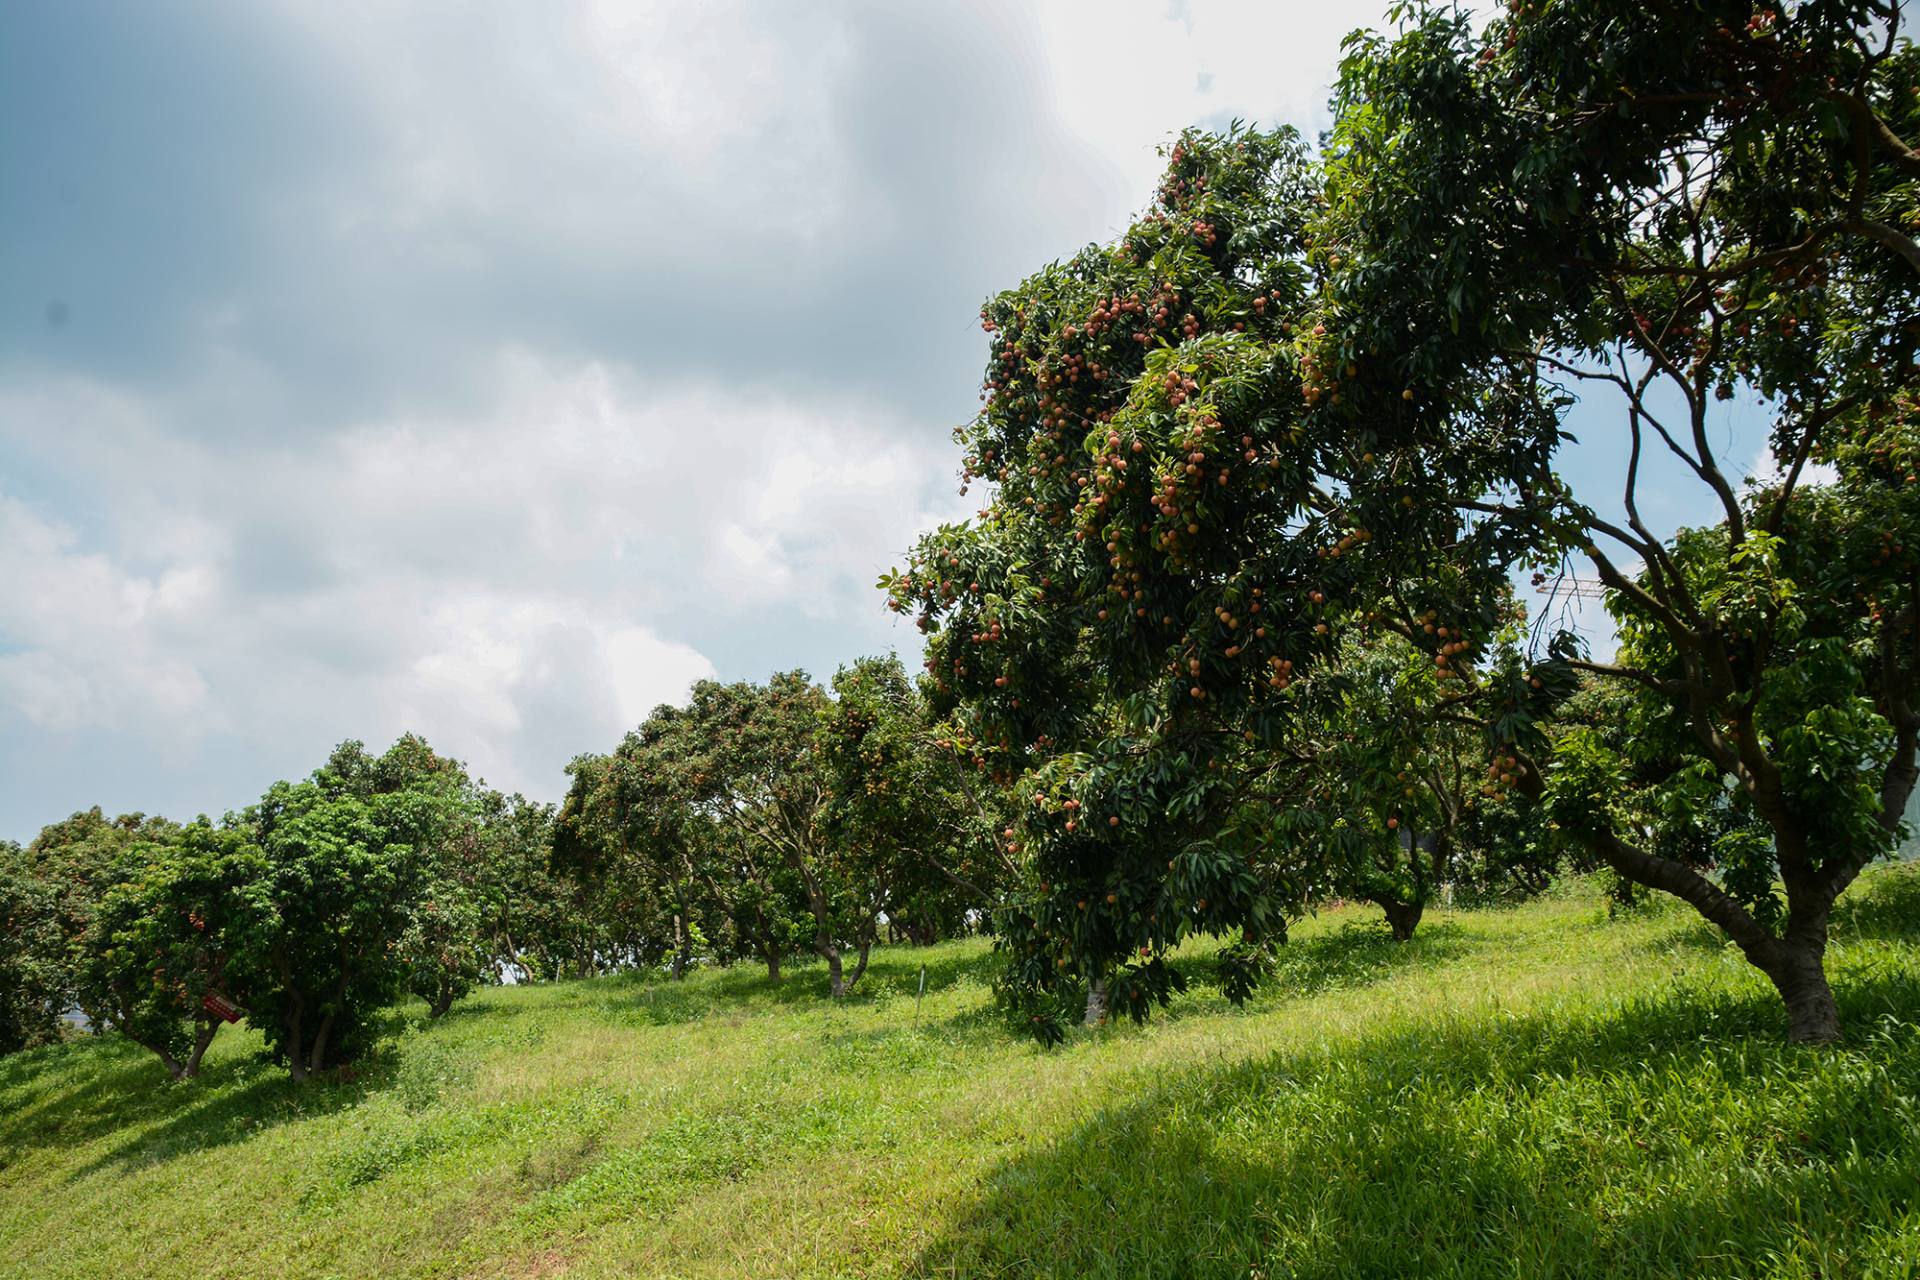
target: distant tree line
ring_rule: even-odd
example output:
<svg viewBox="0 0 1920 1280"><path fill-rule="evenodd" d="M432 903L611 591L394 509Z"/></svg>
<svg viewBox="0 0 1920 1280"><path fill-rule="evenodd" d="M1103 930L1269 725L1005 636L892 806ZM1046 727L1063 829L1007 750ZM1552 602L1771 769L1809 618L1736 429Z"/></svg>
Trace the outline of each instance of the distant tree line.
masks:
<svg viewBox="0 0 1920 1280"><path fill-rule="evenodd" d="M794 956L820 960L828 997L845 997L863 978L874 947L1020 926L1023 891L1041 869L1017 836L1021 790L989 770L953 717L940 717L895 657L858 660L823 686L792 670L760 684L699 681L684 705L659 707L608 754L577 757L558 808L492 790L411 734L378 756L350 740L303 781L277 783L246 809L186 823L92 808L47 826L26 846L0 841L0 1053L59 1040L74 1012L96 1033L119 1035L153 1053L175 1079L194 1077L219 1028L243 1017L296 1080L345 1068L371 1043L377 1011L416 996L435 1019L481 984L586 978L627 969L658 969L676 981L698 964L757 963L775 983ZM1380 650L1353 664L1353 678L1319 697L1326 749L1273 771L1256 803L1287 816L1288 843L1274 846L1271 865L1316 878L1317 894L1379 903L1398 938L1408 937L1436 893L1527 893L1545 884L1557 857L1524 820L1467 814L1459 743L1407 753L1435 819L1376 839L1333 817L1354 775L1395 750L1386 740L1355 740L1356 708L1431 695L1405 650ZM1088 1010L1096 1021L1106 1008L1096 991Z"/></svg>
<svg viewBox="0 0 1920 1280"><path fill-rule="evenodd" d="M832 997L852 990L883 937L924 943L977 928L1008 868L992 838L991 797L970 796L950 753L939 750L927 708L895 659L865 659L836 675L830 692L794 671L761 685L698 683L687 707L662 707L607 756L583 756L571 766L572 785L560 809L489 789L413 735L377 756L348 741L304 781L275 783L258 802L215 822L84 811L45 827L29 845L0 844L0 1053L59 1039L67 1013L152 1051L174 1078L193 1077L221 1025L242 1016L297 1081L350 1064L368 1045L377 1011L414 995L438 1018L479 984L581 977L657 965L679 979L692 965L752 959L779 981L783 958L811 953L824 961Z"/></svg>

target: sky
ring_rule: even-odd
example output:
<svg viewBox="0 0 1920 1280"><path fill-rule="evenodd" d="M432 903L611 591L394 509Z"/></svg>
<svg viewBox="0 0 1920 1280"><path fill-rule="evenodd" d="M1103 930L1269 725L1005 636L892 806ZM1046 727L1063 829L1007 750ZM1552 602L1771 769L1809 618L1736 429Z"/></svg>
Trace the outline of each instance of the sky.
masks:
<svg viewBox="0 0 1920 1280"><path fill-rule="evenodd" d="M77 808L217 815L315 767L335 742L418 732L500 788L557 799L572 756L602 750L697 678L754 679L798 666L821 678L862 653L919 649L873 586L922 530L978 507L958 494L952 426L972 414L986 350L978 304L1046 262L1117 234L1152 191L1160 144L1187 124L1289 123L1317 135L1344 33L1382 20L1379 0L762 3L206 3L92 1L0 5L0 659L0 838L21 838ZM1758 437L1745 420L1727 426L1730 446L1751 457Z"/></svg>

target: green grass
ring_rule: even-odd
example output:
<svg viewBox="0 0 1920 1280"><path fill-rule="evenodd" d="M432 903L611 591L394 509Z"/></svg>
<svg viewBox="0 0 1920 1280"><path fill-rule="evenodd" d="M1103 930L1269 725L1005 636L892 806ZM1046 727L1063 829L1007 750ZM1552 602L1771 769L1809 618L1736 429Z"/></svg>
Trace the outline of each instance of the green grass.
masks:
<svg viewBox="0 0 1920 1280"><path fill-rule="evenodd" d="M1871 875L1843 904L1830 965L1851 1039L1841 1050L1788 1049L1782 1016L1760 979L1678 908L1609 921L1598 899L1579 890L1513 910L1434 914L1411 945L1385 942L1366 911L1328 913L1300 928L1274 983L1247 1010L1230 1009L1204 981L1148 1028L1116 1027L1046 1053L1006 1035L989 1010L989 954L978 941L882 952L854 1001L830 1008L818 969L796 969L778 989L750 970L698 973L682 985L632 977L482 993L435 1026L404 1009L356 1080L295 1088L257 1058L257 1039L225 1032L201 1081L176 1087L144 1053L105 1039L0 1059L0 1277L731 1276L1499 1277L1600 1276L1913 1277L1920 1258L1920 866ZM913 990L924 962L929 990L917 1019Z"/></svg>

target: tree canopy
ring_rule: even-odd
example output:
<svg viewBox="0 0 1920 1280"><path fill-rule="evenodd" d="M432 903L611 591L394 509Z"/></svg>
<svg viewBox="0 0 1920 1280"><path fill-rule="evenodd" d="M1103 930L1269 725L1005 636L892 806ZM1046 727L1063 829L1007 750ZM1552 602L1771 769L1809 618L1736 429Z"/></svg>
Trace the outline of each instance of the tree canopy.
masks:
<svg viewBox="0 0 1920 1280"><path fill-rule="evenodd" d="M1832 900L1891 841L1914 778L1914 587L1906 475L1916 263L1911 237L1915 60L1886 5L1812 3L1777 12L1711 2L1666 8L1518 4L1483 29L1452 9L1401 6L1399 34L1350 41L1325 150L1313 157L1286 131L1182 135L1151 208L1118 240L1040 271L982 312L991 340L981 414L960 431L966 478L993 486L980 520L931 533L884 586L929 634L929 673L977 770L1027 790L1021 824L1031 892L1009 914L1018 998L1037 1027L1056 1025L1067 987L1113 980L1131 1011L1172 989L1160 957L1188 931L1241 933L1244 988L1262 947L1361 842L1390 849L1411 770L1340 761L1347 811L1278 823L1270 781L1294 759L1327 763L1325 681L1392 635L1431 661L1436 690L1367 707L1369 745L1402 728L1425 750L1463 727L1476 734L1488 798L1545 811L1592 859L1695 905L1775 981L1801 1040L1839 1033L1820 961ZM1599 663L1576 634L1523 625L1509 583L1561 574L1582 555L1611 594L1621 651ZM1616 395L1627 491L1604 495L1565 473L1567 406ZM1624 683L1645 731L1625 758L1552 723L1584 677ZM1781 474L1749 486L1713 450L1712 407L1741 394L1760 398ZM1639 489L1654 449L1670 454L1699 485L1711 527L1662 532L1642 518ZM1284 826L1319 830L1292 860L1270 857ZM1671 816L1647 848L1636 818ZM1808 485L1809 463L1834 468L1834 484Z"/></svg>

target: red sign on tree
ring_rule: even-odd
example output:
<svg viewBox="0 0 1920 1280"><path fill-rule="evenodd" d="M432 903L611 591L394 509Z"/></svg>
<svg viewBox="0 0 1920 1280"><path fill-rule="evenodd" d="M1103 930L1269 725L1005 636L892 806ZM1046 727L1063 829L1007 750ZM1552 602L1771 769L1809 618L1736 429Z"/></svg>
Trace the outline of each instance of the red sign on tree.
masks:
<svg viewBox="0 0 1920 1280"><path fill-rule="evenodd" d="M202 1010L218 1017L229 1023L238 1022L242 1012L224 997L210 992L203 997Z"/></svg>

